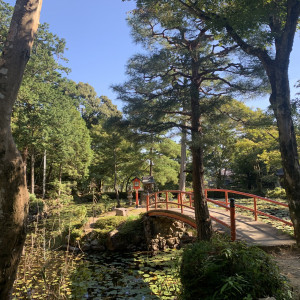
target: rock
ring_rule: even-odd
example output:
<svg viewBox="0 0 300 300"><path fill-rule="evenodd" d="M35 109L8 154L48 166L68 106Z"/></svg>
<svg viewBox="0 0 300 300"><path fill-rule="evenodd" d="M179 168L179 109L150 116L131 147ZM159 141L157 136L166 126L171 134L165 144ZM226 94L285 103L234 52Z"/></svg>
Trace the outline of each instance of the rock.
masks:
<svg viewBox="0 0 300 300"><path fill-rule="evenodd" d="M101 245L96 245L98 246L91 246L91 249L95 251L101 251L101 252L106 250L105 246Z"/></svg>
<svg viewBox="0 0 300 300"><path fill-rule="evenodd" d="M171 248L174 248L174 246L176 243L176 238L169 238L166 240L166 244Z"/></svg>
<svg viewBox="0 0 300 300"><path fill-rule="evenodd" d="M92 240L90 244L91 247L92 245L92 247L100 245L99 241L97 240Z"/></svg>
<svg viewBox="0 0 300 300"><path fill-rule="evenodd" d="M126 208L117 208L115 209L116 213L116 216L127 216L128 214L128 212Z"/></svg>
<svg viewBox="0 0 300 300"><path fill-rule="evenodd" d="M86 243L81 247L82 251L87 251L91 250L91 245L88 243Z"/></svg>

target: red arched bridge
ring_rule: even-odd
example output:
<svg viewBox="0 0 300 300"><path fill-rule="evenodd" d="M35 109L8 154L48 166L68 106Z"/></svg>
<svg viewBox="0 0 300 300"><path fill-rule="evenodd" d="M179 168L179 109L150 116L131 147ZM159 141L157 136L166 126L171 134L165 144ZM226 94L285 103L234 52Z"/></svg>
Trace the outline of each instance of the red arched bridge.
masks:
<svg viewBox="0 0 300 300"><path fill-rule="evenodd" d="M217 229L230 231L231 240L242 239L254 244L272 245L291 244L295 242L289 235L281 234L274 226L258 221L258 216L278 222L284 226L292 226L289 216L287 204L281 202L251 194L231 190L219 189L206 189L205 194L209 209L211 219L214 221L214 225ZM195 228L196 228L194 207L193 192L186 192L175 190L167 190L165 191L160 191L147 195L147 202L146 207L148 216L163 216L173 218L181 221ZM280 214L286 216L275 216L276 212Z"/></svg>

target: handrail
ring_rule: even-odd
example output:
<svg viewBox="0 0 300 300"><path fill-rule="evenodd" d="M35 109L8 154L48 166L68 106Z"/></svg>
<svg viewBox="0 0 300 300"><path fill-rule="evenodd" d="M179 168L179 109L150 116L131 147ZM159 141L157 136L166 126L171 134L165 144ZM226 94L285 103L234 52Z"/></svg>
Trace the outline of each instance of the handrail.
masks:
<svg viewBox="0 0 300 300"><path fill-rule="evenodd" d="M156 210L159 204L165 205L166 210L169 210L169 206L175 206L176 208L180 208L181 214L183 214L185 208L190 209L194 211L195 209L193 205L192 197L194 192L188 192L177 190L163 190L165 191L160 191L152 193L147 195L146 200L146 209L148 213L150 206L154 205ZM233 242L236 238L235 219L235 209L234 204L232 208L225 204L220 201L215 200L211 199L206 200L226 209L230 210L230 225L217 218L213 216L210 216L213 220L231 229L231 239ZM177 201L170 201L169 193L177 193ZM189 201L183 202L183 199L182 195L189 195ZM163 200L158 196L161 194L165 194L165 198ZM154 199L154 202L150 203L150 199Z"/></svg>
<svg viewBox="0 0 300 300"><path fill-rule="evenodd" d="M210 216L213 220L231 229L231 240L235 241L236 237L235 207L242 209L250 211L254 213L254 218L257 222L258 215L262 215L274 220L282 222L287 225L293 226L292 222L290 222L272 215L268 214L257 209L257 204L258 200L264 201L285 207L289 207L287 204L264 197L258 196L253 194L236 191L232 190L220 189L205 189L205 196L207 201L212 203L218 206L230 211L230 225L217 218L213 216ZM193 195L192 191L187 192L178 190L165 190L163 191L158 191L147 195L147 204L146 208L148 213L150 206L154 205L155 209L157 209L159 204L164 205L167 211L172 206L180 209L182 215L184 213L184 209L188 209L195 210L194 206ZM249 197L253 199L253 208L234 203L231 198L229 204L229 194L235 194L244 196ZM215 200L208 197L208 193L213 191L220 192L224 192L225 197L225 201ZM169 197L169 193L177 194L177 200L172 201L173 199ZM183 201L183 198L186 199L183 195L189 196L187 201ZM149 199L154 199L154 200L151 204ZM163 199L159 196L164 195Z"/></svg>
<svg viewBox="0 0 300 300"><path fill-rule="evenodd" d="M225 193L225 202L228 203L228 194L235 194L245 196L253 199L253 209L242 205L236 204L236 207L246 210L251 211L254 213L254 218L256 222L258 218L258 215L262 215L274 220L279 221L287 225L292 226L293 226L292 222L290 222L272 215L270 214L265 213L257 209L257 200L260 200L275 204L280 206L287 207L288 207L288 204L277 201L264 197L258 196L253 194L236 191L232 190L220 189L206 189L205 192L206 198L208 198L207 194L212 191L223 192Z"/></svg>

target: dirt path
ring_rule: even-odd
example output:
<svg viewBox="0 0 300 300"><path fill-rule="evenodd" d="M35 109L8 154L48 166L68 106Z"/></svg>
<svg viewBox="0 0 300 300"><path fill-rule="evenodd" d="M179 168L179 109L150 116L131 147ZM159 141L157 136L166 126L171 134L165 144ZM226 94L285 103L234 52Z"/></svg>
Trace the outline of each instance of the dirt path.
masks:
<svg viewBox="0 0 300 300"><path fill-rule="evenodd" d="M277 254L273 254L273 256L279 267L282 274L286 276L289 279L294 291L294 299L296 300L300 300L300 249L296 250L283 250L279 253Z"/></svg>

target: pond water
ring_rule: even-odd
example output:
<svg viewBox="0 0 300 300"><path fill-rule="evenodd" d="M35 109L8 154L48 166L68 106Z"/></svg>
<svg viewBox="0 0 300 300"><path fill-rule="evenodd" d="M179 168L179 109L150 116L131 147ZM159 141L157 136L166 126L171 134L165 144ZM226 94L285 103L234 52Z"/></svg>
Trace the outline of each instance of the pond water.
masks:
<svg viewBox="0 0 300 300"><path fill-rule="evenodd" d="M179 267L178 260L178 252L171 251L162 253L156 256L151 256L146 253L89 255L85 257L78 266L72 278L72 286L71 284L72 296L77 299L79 295L83 299L176 299L180 289L178 274Z"/></svg>
<svg viewBox="0 0 300 300"><path fill-rule="evenodd" d="M155 256L152 256L148 253L137 252L135 253L107 253L83 254L74 256L62 251L52 251L42 255L37 260L37 255L30 256L34 261L28 261L29 255L23 257L18 274L18 278L15 284L14 291L14 299L132 299L177 299L181 288L179 277L179 264L180 250L171 250L166 252L162 252Z"/></svg>

